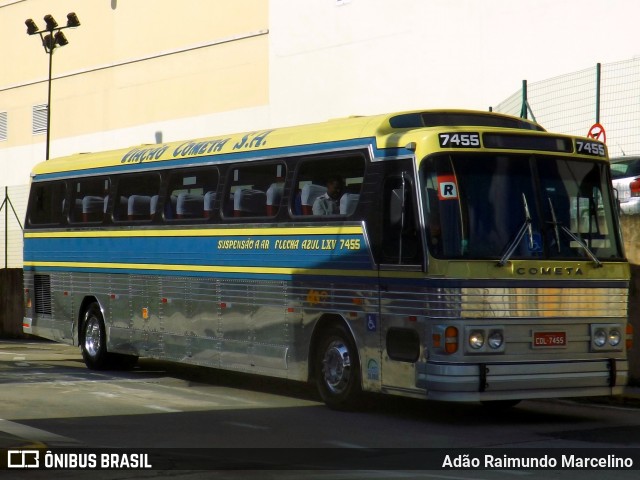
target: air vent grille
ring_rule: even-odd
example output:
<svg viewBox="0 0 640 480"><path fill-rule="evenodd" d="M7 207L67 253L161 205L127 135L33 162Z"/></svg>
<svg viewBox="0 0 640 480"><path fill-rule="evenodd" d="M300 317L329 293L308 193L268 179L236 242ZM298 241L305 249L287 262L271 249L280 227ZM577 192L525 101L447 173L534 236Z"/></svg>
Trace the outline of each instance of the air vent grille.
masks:
<svg viewBox="0 0 640 480"><path fill-rule="evenodd" d="M34 275L35 297L35 310L37 314L44 315L52 315L52 301L51 292L50 275Z"/></svg>

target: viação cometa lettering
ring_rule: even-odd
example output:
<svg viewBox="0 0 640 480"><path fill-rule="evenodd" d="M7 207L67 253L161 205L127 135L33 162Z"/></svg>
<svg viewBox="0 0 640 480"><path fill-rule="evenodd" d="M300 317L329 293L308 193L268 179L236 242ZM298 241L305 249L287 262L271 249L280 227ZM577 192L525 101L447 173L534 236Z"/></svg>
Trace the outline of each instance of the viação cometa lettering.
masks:
<svg viewBox="0 0 640 480"><path fill-rule="evenodd" d="M140 163L144 161L157 160L161 158L164 153L168 150L169 146L167 145L162 146L146 148L136 148L131 150L125 154L121 160L121 163Z"/></svg>

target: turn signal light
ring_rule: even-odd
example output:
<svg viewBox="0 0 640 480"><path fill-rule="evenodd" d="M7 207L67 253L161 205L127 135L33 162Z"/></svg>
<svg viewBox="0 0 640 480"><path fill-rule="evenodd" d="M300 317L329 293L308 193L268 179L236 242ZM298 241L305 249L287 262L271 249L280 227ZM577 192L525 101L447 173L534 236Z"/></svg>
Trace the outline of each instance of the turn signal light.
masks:
<svg viewBox="0 0 640 480"><path fill-rule="evenodd" d="M450 326L445 329L445 349L446 353L451 354L457 352L458 348L458 328Z"/></svg>

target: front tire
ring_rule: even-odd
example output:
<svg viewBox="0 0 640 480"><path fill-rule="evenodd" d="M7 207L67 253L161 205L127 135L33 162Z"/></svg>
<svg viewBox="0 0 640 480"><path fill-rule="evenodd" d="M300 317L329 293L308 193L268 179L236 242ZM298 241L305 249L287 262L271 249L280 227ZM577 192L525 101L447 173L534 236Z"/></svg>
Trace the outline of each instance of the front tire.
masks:
<svg viewBox="0 0 640 480"><path fill-rule="evenodd" d="M339 410L351 410L359 404L362 392L360 366L354 341L344 326L338 325L328 329L319 341L315 363L316 386L322 399L329 408Z"/></svg>

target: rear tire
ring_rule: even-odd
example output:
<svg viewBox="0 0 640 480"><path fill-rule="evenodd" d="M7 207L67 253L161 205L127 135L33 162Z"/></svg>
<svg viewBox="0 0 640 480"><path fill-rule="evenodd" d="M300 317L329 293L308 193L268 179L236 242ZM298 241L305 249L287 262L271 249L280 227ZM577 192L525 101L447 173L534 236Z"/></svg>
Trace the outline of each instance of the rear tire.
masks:
<svg viewBox="0 0 640 480"><path fill-rule="evenodd" d="M94 370L105 370L109 369L120 370L130 370L135 366L138 360L138 356L112 353L108 353L106 345L106 330L103 316L98 304L94 302L87 309L83 318L81 337L80 344L83 360L88 368Z"/></svg>
<svg viewBox="0 0 640 480"><path fill-rule="evenodd" d="M106 332L102 313L97 303L92 303L86 310L83 318L80 344L83 360L88 368L94 370L103 370L109 368L109 358L106 346Z"/></svg>
<svg viewBox="0 0 640 480"><path fill-rule="evenodd" d="M357 352L354 341L343 325L336 325L327 330L319 341L315 359L315 374L316 386L322 399L329 408L339 410L350 410L358 406L362 392L360 368Z"/></svg>

